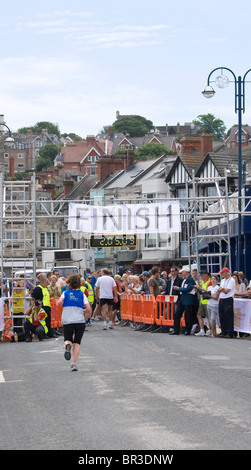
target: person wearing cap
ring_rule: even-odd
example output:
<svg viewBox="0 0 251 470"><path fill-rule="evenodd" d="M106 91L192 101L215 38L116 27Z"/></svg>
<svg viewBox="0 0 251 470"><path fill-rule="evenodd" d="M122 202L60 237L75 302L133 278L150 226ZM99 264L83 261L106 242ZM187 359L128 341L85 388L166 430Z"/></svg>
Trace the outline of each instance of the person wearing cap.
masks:
<svg viewBox="0 0 251 470"><path fill-rule="evenodd" d="M225 267L218 273L222 274L222 279L220 284L219 293L219 314L221 329L221 333L217 336L221 337L232 338L234 334L234 306L233 306L235 291L235 282L231 275L230 270Z"/></svg>
<svg viewBox="0 0 251 470"><path fill-rule="evenodd" d="M211 282L210 275L208 271L200 271L201 282L197 285L195 286L196 290L198 290L201 295L199 306L197 314L198 322L200 327L200 331L194 335L197 336L203 336L205 335L204 326L204 318L208 318L207 308L208 298L204 298L203 294L207 292L207 288L212 285ZM211 330L210 333L211 335Z"/></svg>
<svg viewBox="0 0 251 470"><path fill-rule="evenodd" d="M196 315L194 298L195 294L195 290L194 287L196 283L191 275L189 267L184 266L182 269L182 276L184 280L181 287L173 286L173 289L178 291L182 294L181 299L185 312L186 335L190 335L193 327L197 322Z"/></svg>
<svg viewBox="0 0 251 470"><path fill-rule="evenodd" d="M149 294L149 288L148 281L150 278L150 273L147 271L145 271L141 274L143 282L139 293L142 294Z"/></svg>

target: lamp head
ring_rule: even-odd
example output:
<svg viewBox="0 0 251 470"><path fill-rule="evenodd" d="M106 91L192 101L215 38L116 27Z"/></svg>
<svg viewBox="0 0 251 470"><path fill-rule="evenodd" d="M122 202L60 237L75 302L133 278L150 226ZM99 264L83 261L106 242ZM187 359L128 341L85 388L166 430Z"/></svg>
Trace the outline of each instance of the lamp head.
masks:
<svg viewBox="0 0 251 470"><path fill-rule="evenodd" d="M9 147L11 147L15 141L13 137L10 136L6 138L4 142L5 145Z"/></svg>
<svg viewBox="0 0 251 470"><path fill-rule="evenodd" d="M211 98L213 97L215 93L214 89L210 86L208 86L210 85L206 86L202 92L203 96L206 98Z"/></svg>

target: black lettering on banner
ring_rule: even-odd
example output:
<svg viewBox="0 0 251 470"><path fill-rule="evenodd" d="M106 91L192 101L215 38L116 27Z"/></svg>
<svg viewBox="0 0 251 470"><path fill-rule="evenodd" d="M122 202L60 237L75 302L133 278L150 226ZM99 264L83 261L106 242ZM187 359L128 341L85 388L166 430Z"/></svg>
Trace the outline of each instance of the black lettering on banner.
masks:
<svg viewBox="0 0 251 470"><path fill-rule="evenodd" d="M157 229L157 231L160 227L160 223L159 225L160 218L165 218L167 219L166 230L171 229L173 225L172 214L172 205L170 204L167 209L167 212L165 213L159 213L159 208L157 205L155 208L155 229Z"/></svg>
<svg viewBox="0 0 251 470"><path fill-rule="evenodd" d="M138 217L144 220L146 225L143 227L139 226L136 222L135 227L137 229L143 230L144 228L145 230L149 228L150 224L150 220L149 217L146 216L149 215L149 212L147 208L145 207L140 207L136 212L136 216L138 219ZM141 211L146 211L146 214L141 214Z"/></svg>
<svg viewBox="0 0 251 470"><path fill-rule="evenodd" d="M82 223L83 220L89 220L89 217L85 217L81 214L89 211L88 208L84 207L77 207L76 210L76 230L81 230L80 222Z"/></svg>
<svg viewBox="0 0 251 470"><path fill-rule="evenodd" d="M105 208L103 208L103 226L105 231L106 229L107 219L110 219L113 224L115 229L121 231L122 229L122 211L120 208L118 211L118 218L116 219L109 209Z"/></svg>

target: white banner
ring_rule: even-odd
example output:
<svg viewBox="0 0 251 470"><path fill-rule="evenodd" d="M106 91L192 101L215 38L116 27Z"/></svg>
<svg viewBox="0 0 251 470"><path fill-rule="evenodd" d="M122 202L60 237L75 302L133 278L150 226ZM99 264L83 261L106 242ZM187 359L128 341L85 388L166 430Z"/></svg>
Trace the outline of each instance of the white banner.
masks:
<svg viewBox="0 0 251 470"><path fill-rule="evenodd" d="M251 300L247 299L239 299L235 298L234 301L234 330L237 331L245 333L251 333Z"/></svg>
<svg viewBox="0 0 251 470"><path fill-rule="evenodd" d="M169 233L181 231L180 212L180 206L179 201L164 201L166 202L134 204L119 204L111 206L95 206L78 203L69 203L68 224L68 229L75 231L88 232L92 234L122 234Z"/></svg>

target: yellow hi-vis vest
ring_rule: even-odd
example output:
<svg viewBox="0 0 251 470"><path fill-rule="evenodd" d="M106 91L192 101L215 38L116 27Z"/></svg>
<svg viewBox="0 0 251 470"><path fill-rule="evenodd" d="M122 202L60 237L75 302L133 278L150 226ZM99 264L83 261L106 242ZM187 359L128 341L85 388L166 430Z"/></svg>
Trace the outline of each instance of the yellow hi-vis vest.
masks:
<svg viewBox="0 0 251 470"><path fill-rule="evenodd" d="M88 290L88 298L87 296L88 302L92 305L94 302L94 292L92 287L91 284L86 281L85 282L84 286L81 286L80 290L82 290L84 292L86 288ZM86 287L85 286L86 284Z"/></svg>
<svg viewBox="0 0 251 470"><path fill-rule="evenodd" d="M42 299L43 306L46 306L51 307L50 300L50 295L48 289L45 287L40 286L42 285L37 286L40 287L42 289L43 297L43 301Z"/></svg>
<svg viewBox="0 0 251 470"><path fill-rule="evenodd" d="M46 334L48 331L48 327L47 327L45 319L47 316L47 315L43 308L40 308L40 311L39 309L38 316L41 311L44 312L45 316L44 320L43 318L42 320L38 318L39 323L42 325L45 331ZM33 325L34 308L35 307L33 307L29 320Z"/></svg>
<svg viewBox="0 0 251 470"><path fill-rule="evenodd" d="M200 286L204 289L207 290L207 288L209 284L211 281L211 280L209 277L206 282L203 283L203 281L200 282ZM201 298L200 303L206 305L208 303L208 299L203 299L202 295Z"/></svg>
<svg viewBox="0 0 251 470"><path fill-rule="evenodd" d="M24 311L24 302L25 292L23 289L21 292L17 292L13 290L13 304L12 302L13 310L13 314L17 314L25 312Z"/></svg>

